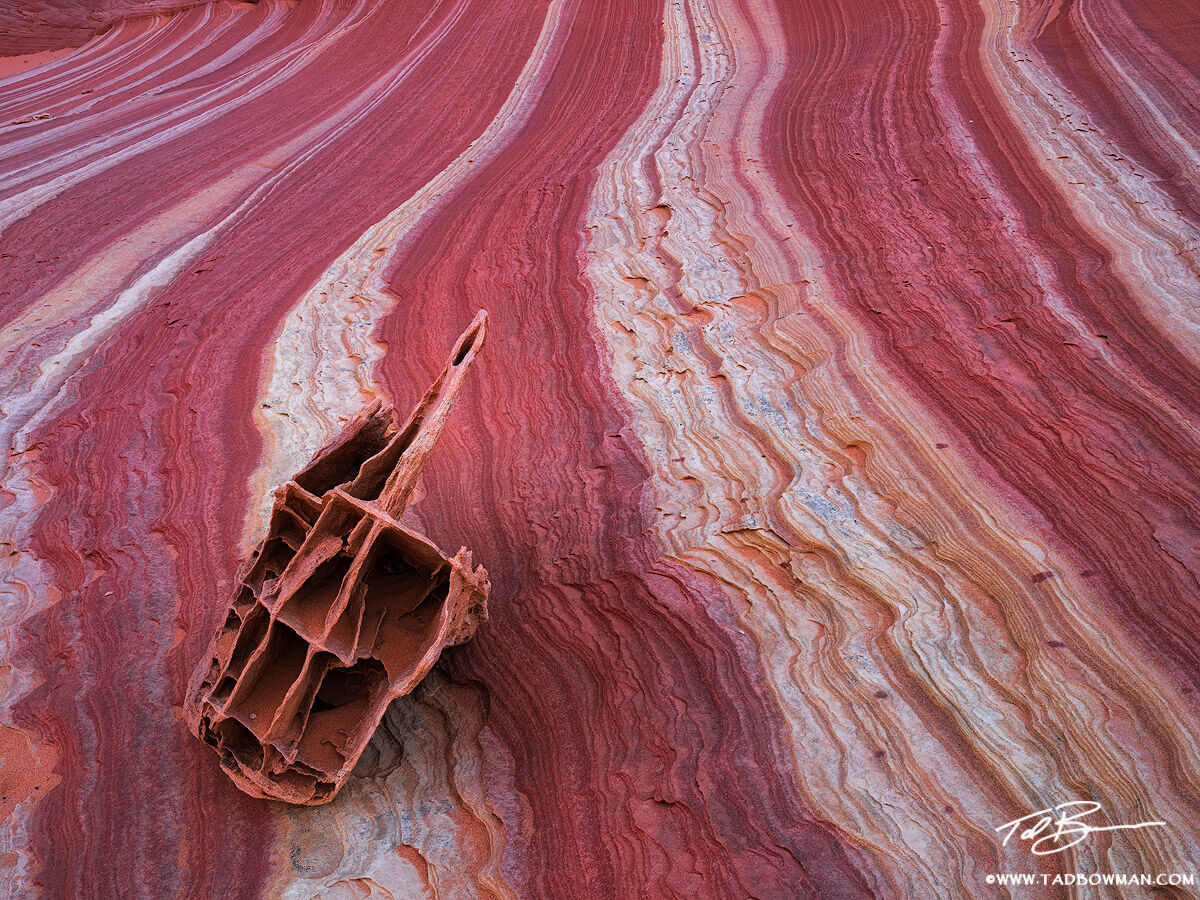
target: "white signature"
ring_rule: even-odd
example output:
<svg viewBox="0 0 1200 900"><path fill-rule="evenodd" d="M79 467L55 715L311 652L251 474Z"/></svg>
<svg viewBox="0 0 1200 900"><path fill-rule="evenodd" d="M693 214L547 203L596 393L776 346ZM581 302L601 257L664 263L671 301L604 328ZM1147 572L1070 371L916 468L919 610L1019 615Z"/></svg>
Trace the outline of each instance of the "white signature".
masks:
<svg viewBox="0 0 1200 900"><path fill-rule="evenodd" d="M1093 833L1120 830L1130 830L1166 826L1163 821L1150 821L1133 824L1102 826L1093 826L1081 820L1101 810L1101 804L1093 801L1068 801L1051 808L1041 810L1008 822L996 828L997 832L1007 830L1002 843L1003 847L1020 830L1019 839L1032 842L1029 849L1034 855L1053 855L1076 845Z"/></svg>

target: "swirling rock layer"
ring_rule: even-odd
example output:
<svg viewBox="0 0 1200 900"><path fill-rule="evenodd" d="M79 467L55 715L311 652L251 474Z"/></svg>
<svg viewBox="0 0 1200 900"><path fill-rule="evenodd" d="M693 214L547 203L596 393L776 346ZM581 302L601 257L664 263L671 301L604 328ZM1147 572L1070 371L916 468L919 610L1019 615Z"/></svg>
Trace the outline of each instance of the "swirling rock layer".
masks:
<svg viewBox="0 0 1200 900"><path fill-rule="evenodd" d="M0 7L0 375L4 600L0 613L3 853L8 896L799 897L1070 896L1052 883L1014 890L986 882L994 872L1194 872L1200 868L1200 655L1193 636L1200 605L1200 340L1197 9L1158 0L806 2L336 2L27 4L5 0ZM220 619L238 561L264 534L263 494L294 472L376 393L410 404L477 307L492 312L492 337L404 521L443 546L470 545L493 579L490 622L393 707L334 803L296 810L241 795L183 726L185 682ZM1163 821L1160 827L1095 834L1058 856L1038 858L995 827L1069 799L1101 803L1100 824ZM1097 896L1143 896L1142 889L1098 887Z"/></svg>

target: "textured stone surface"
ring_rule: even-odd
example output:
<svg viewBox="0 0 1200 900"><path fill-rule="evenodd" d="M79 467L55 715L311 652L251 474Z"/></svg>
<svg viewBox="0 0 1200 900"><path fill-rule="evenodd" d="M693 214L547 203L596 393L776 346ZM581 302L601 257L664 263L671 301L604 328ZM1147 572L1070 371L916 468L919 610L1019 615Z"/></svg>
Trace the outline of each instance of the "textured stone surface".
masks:
<svg viewBox="0 0 1200 900"><path fill-rule="evenodd" d="M987 886L990 872L1196 872L1200 842L1200 590L1199 25L1195 3L1135 0L513 2L215 2L177 10L113 0L90 6L2 1L0 108L0 375L4 599L0 623L5 888L10 896L385 897L1066 897L1068 888ZM294 809L244 796L187 732L181 707L189 673L221 619L237 564L265 533L268 495L379 394L407 409L477 308L492 312L490 342L403 520L441 546L470 546L493 580L489 623L391 708L342 792L323 808ZM1093 835L1061 856L1037 859L993 830L1011 818L1067 800L1100 801L1106 823L1163 820L1165 827ZM1077 896L1147 896L1143 889L1098 888Z"/></svg>

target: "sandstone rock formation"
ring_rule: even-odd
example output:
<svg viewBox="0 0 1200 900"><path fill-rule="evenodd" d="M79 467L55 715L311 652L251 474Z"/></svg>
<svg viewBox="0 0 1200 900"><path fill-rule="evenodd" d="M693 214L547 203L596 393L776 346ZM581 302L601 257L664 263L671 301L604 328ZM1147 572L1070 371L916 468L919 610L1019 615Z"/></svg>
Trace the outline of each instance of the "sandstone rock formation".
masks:
<svg viewBox="0 0 1200 900"><path fill-rule="evenodd" d="M0 754L6 761L0 851L14 896L370 898L1004 898L994 872L1200 872L1200 263L1200 46L1194 0L272 0L171 4L145 0L0 0L0 51L15 57L0 89L0 460ZM238 566L265 530L265 499L381 393L408 410L477 306L492 314L488 341L404 520L442 547L470 546L494 580L487 626L390 707L338 797L319 808L262 802L239 791L182 722L182 700ZM1036 858L992 829L1028 811L1086 797L1104 804L1098 825L1161 819L1167 827L1093 835L1060 857ZM1072 890L1036 884L1010 898L1065 900Z"/></svg>
<svg viewBox="0 0 1200 900"><path fill-rule="evenodd" d="M268 532L242 569L227 614L195 676L186 707L190 728L221 755L221 764L239 787L251 795L316 806L332 799L351 772L392 700L411 692L437 660L443 648L467 641L485 618L489 583L483 566L472 568L471 553L463 547L453 559L399 521L486 334L487 315L482 310L459 340L446 367L405 423L396 425L391 408L377 401L276 493Z"/></svg>

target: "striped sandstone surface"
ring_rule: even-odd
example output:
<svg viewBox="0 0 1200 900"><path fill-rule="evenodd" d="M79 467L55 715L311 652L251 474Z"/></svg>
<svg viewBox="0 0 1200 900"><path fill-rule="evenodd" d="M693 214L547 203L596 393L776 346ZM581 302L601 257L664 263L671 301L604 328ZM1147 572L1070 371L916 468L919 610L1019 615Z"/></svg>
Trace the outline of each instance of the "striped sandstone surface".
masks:
<svg viewBox="0 0 1200 900"><path fill-rule="evenodd" d="M0 712L0 889L5 897L674 898L1186 897L1197 889L988 885L993 872L1200 872L1200 7L1192 0L545 0L267 0L239 2L0 0ZM299 809L242 795L183 723L185 685L222 616L238 563L264 534L271 493L372 400L410 409L477 308L490 311L490 338L404 519L442 547L470 546L492 579L488 623L389 711L351 779L329 806ZM1095 834L1058 856L1036 857L996 826L1070 799L1101 803L1095 825L1163 821L1160 827Z"/></svg>

